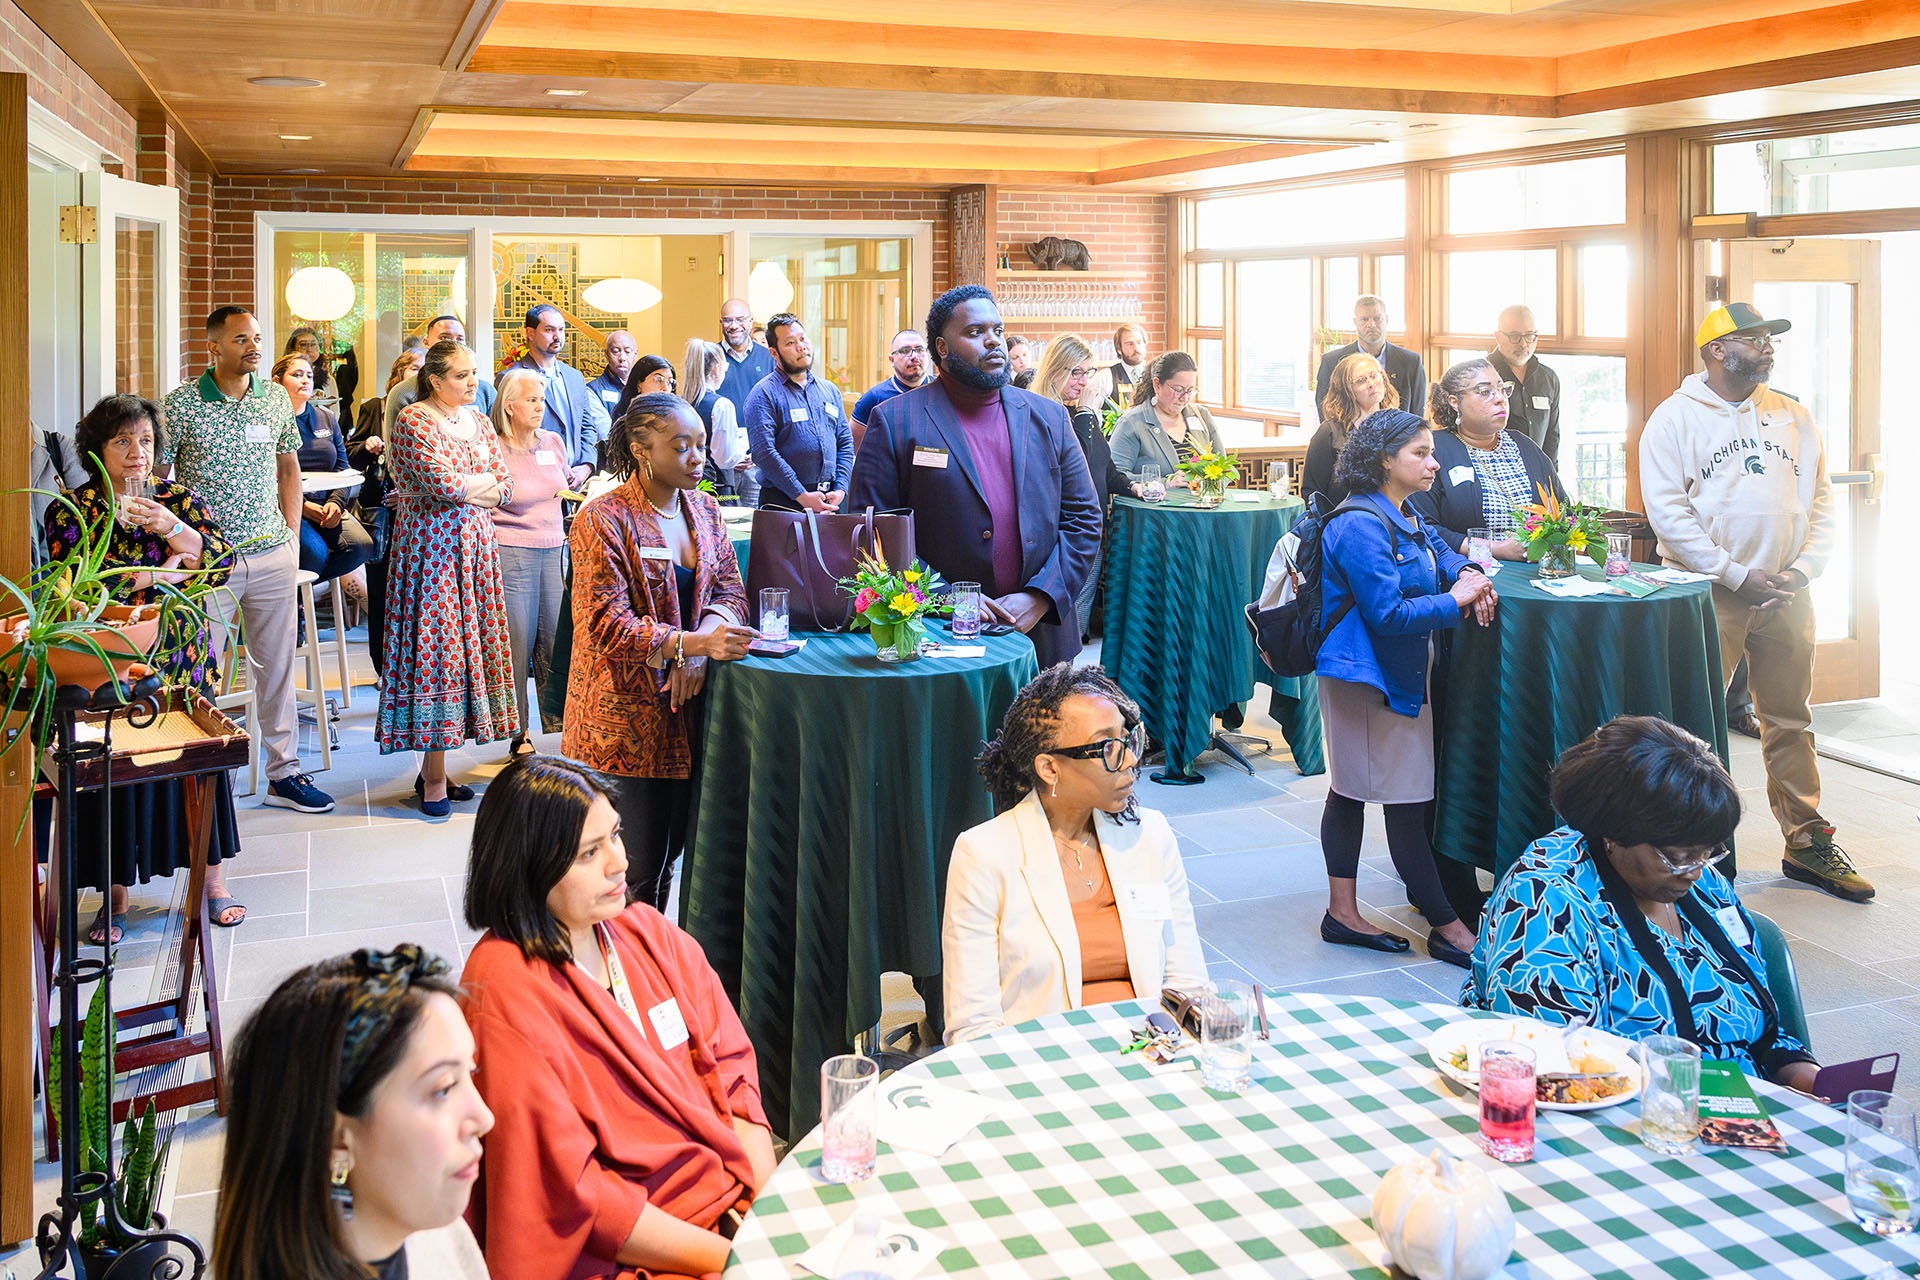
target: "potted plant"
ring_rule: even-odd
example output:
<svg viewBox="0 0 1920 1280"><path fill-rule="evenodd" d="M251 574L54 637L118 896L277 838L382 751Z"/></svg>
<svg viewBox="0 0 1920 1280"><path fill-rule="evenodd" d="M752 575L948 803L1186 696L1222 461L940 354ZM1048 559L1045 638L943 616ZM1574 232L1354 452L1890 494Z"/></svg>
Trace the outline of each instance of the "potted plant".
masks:
<svg viewBox="0 0 1920 1280"><path fill-rule="evenodd" d="M1226 492L1237 473L1238 461L1232 454L1197 453L1179 464L1179 470L1187 476L1198 505L1204 508L1218 507L1224 500Z"/></svg>
<svg viewBox="0 0 1920 1280"><path fill-rule="evenodd" d="M1561 505L1554 494L1543 486L1537 486L1538 502L1517 507L1523 518L1522 538L1529 560L1539 564L1542 578L1560 578L1570 576L1574 571L1576 557L1583 552L1597 563L1603 563L1606 544L1603 514L1599 508L1577 503Z"/></svg>
<svg viewBox="0 0 1920 1280"><path fill-rule="evenodd" d="M885 561L882 548L857 560L855 574L839 582L841 589L854 596L854 615L849 624L850 628L866 628L874 640L877 657L884 663L918 660L927 615L939 605L946 586L926 564L918 561L903 571L892 570Z"/></svg>

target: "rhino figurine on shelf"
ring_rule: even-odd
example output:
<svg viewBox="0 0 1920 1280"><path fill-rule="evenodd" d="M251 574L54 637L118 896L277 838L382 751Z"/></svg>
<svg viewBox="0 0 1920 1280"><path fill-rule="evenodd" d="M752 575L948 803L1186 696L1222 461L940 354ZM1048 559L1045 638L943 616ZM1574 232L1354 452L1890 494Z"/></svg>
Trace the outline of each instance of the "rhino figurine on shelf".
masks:
<svg viewBox="0 0 1920 1280"><path fill-rule="evenodd" d="M1049 235L1026 245L1025 252L1032 263L1041 270L1071 270L1084 271L1090 269L1090 256L1084 243L1077 240Z"/></svg>

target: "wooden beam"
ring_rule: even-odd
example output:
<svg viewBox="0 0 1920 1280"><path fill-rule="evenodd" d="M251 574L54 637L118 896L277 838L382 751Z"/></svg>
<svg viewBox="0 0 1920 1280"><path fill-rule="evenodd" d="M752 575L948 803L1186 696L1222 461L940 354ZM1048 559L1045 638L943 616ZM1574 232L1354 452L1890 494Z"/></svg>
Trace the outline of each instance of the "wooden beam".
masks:
<svg viewBox="0 0 1920 1280"><path fill-rule="evenodd" d="M1700 97L1703 88L1710 87L1716 96L1920 65L1920 36L1782 57L1735 66L1699 69L1663 78L1559 95L1552 114L1562 117L1683 101Z"/></svg>
<svg viewBox="0 0 1920 1280"><path fill-rule="evenodd" d="M457 31L441 64L442 71L453 72L464 70L474 51L485 38L500 10L508 0L474 0L466 17Z"/></svg>
<svg viewBox="0 0 1920 1280"><path fill-rule="evenodd" d="M22 744L6 755L0 774L0 1240L22 1240L32 1235L35 1002L32 912L37 895L31 823L14 835L30 802L33 778L31 748ZM0 575L17 584L26 581L30 570L31 513L24 487L29 483L30 397L26 366L0 383ZM28 227L27 77L21 73L0 74L0 226ZM15 333L29 332L29 241L24 234L13 234L0 243L0 324Z"/></svg>
<svg viewBox="0 0 1920 1280"><path fill-rule="evenodd" d="M707 185L882 186L942 187L975 184L1058 187L1089 187L1090 175L1084 172L1029 170L997 171L965 171L931 168L872 168L854 165L783 166L756 166L746 173L737 165L676 162L659 164L602 160L546 160L537 158L436 156L416 155L405 164L407 173L482 177L509 176L538 180L556 177L651 179Z"/></svg>
<svg viewBox="0 0 1920 1280"><path fill-rule="evenodd" d="M1256 145L1097 170L1091 175L1094 186L1170 176L1211 169L1272 160L1342 148L1331 145L1316 146L1265 143Z"/></svg>

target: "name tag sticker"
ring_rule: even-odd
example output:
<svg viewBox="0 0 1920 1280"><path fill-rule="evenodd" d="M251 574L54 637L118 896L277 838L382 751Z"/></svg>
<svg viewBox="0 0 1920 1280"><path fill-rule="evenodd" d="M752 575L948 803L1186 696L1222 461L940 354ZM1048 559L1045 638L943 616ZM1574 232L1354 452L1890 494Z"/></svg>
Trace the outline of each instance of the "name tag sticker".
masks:
<svg viewBox="0 0 1920 1280"><path fill-rule="evenodd" d="M553 466L557 465L555 454L550 450L536 450L534 456L536 465L545 466Z"/></svg>
<svg viewBox="0 0 1920 1280"><path fill-rule="evenodd" d="M837 419L839 415L839 406L833 401L829 399L822 404L828 417Z"/></svg>
<svg viewBox="0 0 1920 1280"><path fill-rule="evenodd" d="M668 548L642 545L639 549L640 555L643 560L669 561L672 557Z"/></svg>
<svg viewBox="0 0 1920 1280"><path fill-rule="evenodd" d="M247 443L257 444L264 443L271 444L274 438L273 429L269 423L248 423L245 429L245 438Z"/></svg>
<svg viewBox="0 0 1920 1280"><path fill-rule="evenodd" d="M1456 486L1471 482L1474 478L1474 468L1470 465L1458 465L1450 469L1448 476L1449 485Z"/></svg>
<svg viewBox="0 0 1920 1280"><path fill-rule="evenodd" d="M1737 907L1728 906L1717 909L1715 914L1718 921L1730 940L1737 946L1746 947L1751 944L1751 935Z"/></svg>
<svg viewBox="0 0 1920 1280"><path fill-rule="evenodd" d="M948 467L950 459L949 453L946 449L930 447L915 447L913 454L913 465L938 469L944 469Z"/></svg>
<svg viewBox="0 0 1920 1280"><path fill-rule="evenodd" d="M790 410L789 417L791 421L798 422L804 422L809 420L810 416L808 410L803 406L795 406Z"/></svg>
<svg viewBox="0 0 1920 1280"><path fill-rule="evenodd" d="M1118 885L1118 904L1123 914L1139 919L1155 921L1168 921L1172 919L1170 896L1166 885L1159 883L1130 883Z"/></svg>
<svg viewBox="0 0 1920 1280"><path fill-rule="evenodd" d="M326 428L317 428L314 433L315 440L329 438L332 434L331 430Z"/></svg>
<svg viewBox="0 0 1920 1280"><path fill-rule="evenodd" d="M1541 410L1549 410L1551 407L1551 401L1549 397L1543 396L1532 396L1531 401L1533 408Z"/></svg>
<svg viewBox="0 0 1920 1280"><path fill-rule="evenodd" d="M676 998L670 998L647 1011L654 1030L665 1049L673 1049L685 1043L690 1036Z"/></svg>

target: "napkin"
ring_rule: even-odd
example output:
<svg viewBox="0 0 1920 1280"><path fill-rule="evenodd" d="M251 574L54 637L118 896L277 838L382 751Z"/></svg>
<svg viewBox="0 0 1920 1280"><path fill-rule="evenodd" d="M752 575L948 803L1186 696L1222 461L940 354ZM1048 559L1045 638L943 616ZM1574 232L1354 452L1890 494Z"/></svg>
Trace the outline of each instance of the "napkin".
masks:
<svg viewBox="0 0 1920 1280"><path fill-rule="evenodd" d="M1619 594L1607 583L1577 575L1572 577L1556 579L1535 579L1535 585L1550 594L1563 598L1571 598Z"/></svg>
<svg viewBox="0 0 1920 1280"><path fill-rule="evenodd" d="M982 1096L913 1078L892 1080L881 1088L877 1136L894 1148L938 1156L996 1111L996 1105Z"/></svg>
<svg viewBox="0 0 1920 1280"><path fill-rule="evenodd" d="M923 646L921 651L924 656L939 658L973 658L982 657L987 653L984 645L957 645L939 642L931 647Z"/></svg>
<svg viewBox="0 0 1920 1280"><path fill-rule="evenodd" d="M1669 567L1645 571L1645 577L1672 584L1681 584L1708 581L1710 576Z"/></svg>
<svg viewBox="0 0 1920 1280"><path fill-rule="evenodd" d="M885 1262L874 1264L873 1273L893 1280L908 1280L928 1268L949 1245L946 1240L897 1218L880 1218L880 1239L889 1256ZM836 1280L838 1256L855 1230L857 1211L796 1260L801 1267L829 1280Z"/></svg>
<svg viewBox="0 0 1920 1280"><path fill-rule="evenodd" d="M1236 491L1231 495L1234 501L1253 503L1260 501L1268 495L1256 492L1242 492Z"/></svg>

